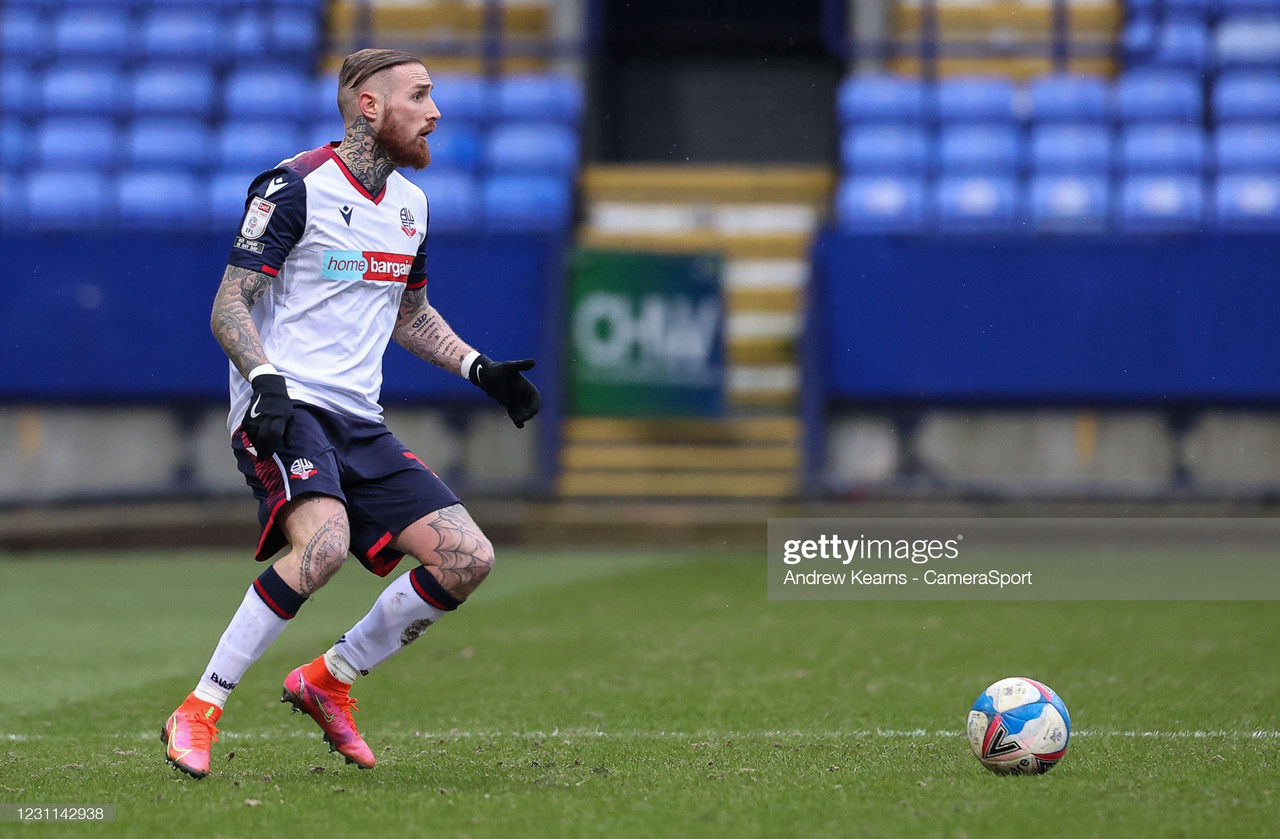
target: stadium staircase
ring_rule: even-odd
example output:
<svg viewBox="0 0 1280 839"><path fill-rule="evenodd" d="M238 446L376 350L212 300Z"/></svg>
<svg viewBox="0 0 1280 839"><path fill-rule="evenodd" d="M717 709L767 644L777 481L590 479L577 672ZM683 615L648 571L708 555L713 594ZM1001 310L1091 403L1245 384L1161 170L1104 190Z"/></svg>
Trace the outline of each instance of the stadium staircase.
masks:
<svg viewBox="0 0 1280 839"><path fill-rule="evenodd" d="M726 416L722 418L662 419L571 417L565 423L558 491L563 498L614 497L660 499L775 499L795 496L800 487L802 424L798 416L799 361L797 353L811 240L828 207L835 174L822 167L751 167L628 165L588 166L581 181L585 220L577 241L584 248L674 253L717 252L725 256L724 299L727 372Z"/></svg>
<svg viewBox="0 0 1280 839"><path fill-rule="evenodd" d="M891 19L892 38L900 44L905 55L889 62L888 70L916 76L922 71L920 56L935 30L938 53L937 72L938 76L987 75L1023 80L1055 70L1054 56L1044 48L1060 35L1070 34L1070 49L1065 66L1069 73L1111 76L1117 69L1112 51L1125 17L1123 4L1114 0L1076 0L1066 5L1063 19L1055 19L1055 4L1023 2L1019 0L988 0L977 2L938 2L931 21L926 5L918 0L903 0L894 4Z"/></svg>
<svg viewBox="0 0 1280 839"><path fill-rule="evenodd" d="M427 60L433 72L467 74L498 72L510 74L544 72L550 69L548 58L536 54L535 46L548 40L552 33L554 11L549 3L504 3L496 6L464 0L439 0L423 3L370 3L351 0L338 0L329 4L327 27L331 38L330 52L324 67L336 72L344 55L370 43L386 47L398 47L417 54L424 53L423 45L429 45ZM491 59L497 66L485 66Z"/></svg>

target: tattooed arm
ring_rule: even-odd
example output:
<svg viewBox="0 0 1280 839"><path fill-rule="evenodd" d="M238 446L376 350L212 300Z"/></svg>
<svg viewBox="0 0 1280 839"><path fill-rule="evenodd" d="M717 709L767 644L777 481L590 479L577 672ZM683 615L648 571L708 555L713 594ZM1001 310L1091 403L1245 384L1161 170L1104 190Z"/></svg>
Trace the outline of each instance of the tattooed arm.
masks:
<svg viewBox="0 0 1280 839"><path fill-rule="evenodd" d="M474 349L456 335L453 329L427 301L425 288L406 290L403 296L393 337L401 345L417 356L457 375L461 375L462 360Z"/></svg>
<svg viewBox="0 0 1280 839"><path fill-rule="evenodd" d="M268 362L262 347L260 336L249 312L266 291L271 278L266 274L249 269L228 265L216 295L211 315L211 328L214 335L240 373L246 377L255 367Z"/></svg>

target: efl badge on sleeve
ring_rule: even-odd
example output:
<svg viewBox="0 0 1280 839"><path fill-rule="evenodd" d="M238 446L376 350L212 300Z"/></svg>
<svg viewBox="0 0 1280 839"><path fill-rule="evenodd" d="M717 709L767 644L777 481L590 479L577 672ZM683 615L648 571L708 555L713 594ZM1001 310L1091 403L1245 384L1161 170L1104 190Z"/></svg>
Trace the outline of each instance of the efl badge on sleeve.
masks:
<svg viewBox="0 0 1280 839"><path fill-rule="evenodd" d="M241 235L246 239L252 240L260 238L265 232L268 223L276 207L274 203L261 198L254 198L250 202L241 227Z"/></svg>

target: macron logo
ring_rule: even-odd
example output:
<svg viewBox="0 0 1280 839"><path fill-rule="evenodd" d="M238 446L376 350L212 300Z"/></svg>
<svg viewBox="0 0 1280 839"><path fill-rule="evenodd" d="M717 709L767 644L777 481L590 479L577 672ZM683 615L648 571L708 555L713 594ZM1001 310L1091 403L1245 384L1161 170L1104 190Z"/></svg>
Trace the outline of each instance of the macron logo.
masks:
<svg viewBox="0 0 1280 839"><path fill-rule="evenodd" d="M413 255L363 251L348 251L326 250L323 255L321 275L325 279L406 282L414 259Z"/></svg>
<svg viewBox="0 0 1280 839"><path fill-rule="evenodd" d="M278 176L269 183L264 191L263 197L268 198L274 193L287 186L287 182L283 176Z"/></svg>

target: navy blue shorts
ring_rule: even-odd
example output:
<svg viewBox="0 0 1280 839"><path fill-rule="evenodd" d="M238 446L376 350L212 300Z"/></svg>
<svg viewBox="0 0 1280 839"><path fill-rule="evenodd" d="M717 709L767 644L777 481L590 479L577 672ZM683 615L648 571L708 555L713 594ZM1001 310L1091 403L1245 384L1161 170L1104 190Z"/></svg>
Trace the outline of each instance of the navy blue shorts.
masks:
<svg viewBox="0 0 1280 839"><path fill-rule="evenodd" d="M331 496L345 503L350 526L352 553L373 573L386 577L404 556L388 544L402 530L429 513L459 503L459 499L445 483L382 424L354 419L295 401L294 414L278 451L269 459L258 459L245 449L250 442L242 429L237 429L231 441L238 465L259 504L259 518L262 529L255 557L259 562L271 558L289 543L275 519L283 504L306 493Z"/></svg>

